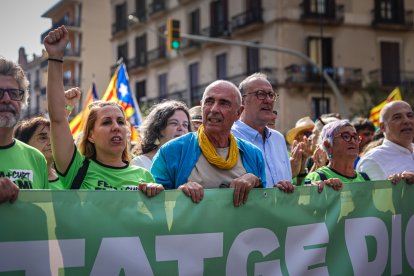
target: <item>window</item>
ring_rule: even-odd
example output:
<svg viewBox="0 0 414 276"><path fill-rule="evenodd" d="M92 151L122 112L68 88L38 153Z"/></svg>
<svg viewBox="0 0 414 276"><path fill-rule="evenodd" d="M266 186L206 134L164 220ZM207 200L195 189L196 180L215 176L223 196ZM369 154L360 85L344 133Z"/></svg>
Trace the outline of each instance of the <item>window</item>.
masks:
<svg viewBox="0 0 414 276"><path fill-rule="evenodd" d="M325 68L331 68L332 66L332 55L333 57L332 48L332 38L309 37L308 40L308 54L311 59L320 67L322 66Z"/></svg>
<svg viewBox="0 0 414 276"><path fill-rule="evenodd" d="M259 53L259 49L258 48L254 48L248 47L247 50L247 63L246 61L247 66L246 70L248 75L258 72L260 69Z"/></svg>
<svg viewBox="0 0 414 276"><path fill-rule="evenodd" d="M146 19L146 0L137 0L135 1L136 11L136 15L140 22L144 22Z"/></svg>
<svg viewBox="0 0 414 276"><path fill-rule="evenodd" d="M201 98L199 91L198 92L199 86L199 63L197 62L189 65L189 71L190 85L190 89L191 99L192 105L198 105Z"/></svg>
<svg viewBox="0 0 414 276"><path fill-rule="evenodd" d="M375 16L375 20L380 22L382 23L401 24L405 23L405 16L404 1L402 0L375 0L375 10L374 8Z"/></svg>
<svg viewBox="0 0 414 276"><path fill-rule="evenodd" d="M167 79L167 74L165 73L158 75L158 81L159 95L160 99L162 99L166 98L168 94Z"/></svg>
<svg viewBox="0 0 414 276"><path fill-rule="evenodd" d="M137 66L145 66L147 63L147 39L146 34L144 34L135 38L135 47L136 45L135 51L135 55Z"/></svg>
<svg viewBox="0 0 414 276"><path fill-rule="evenodd" d="M128 59L128 46L127 41L126 43L119 45L117 51L117 53L118 61L121 57L127 66Z"/></svg>
<svg viewBox="0 0 414 276"><path fill-rule="evenodd" d="M115 27L115 32L116 32L127 29L126 28L127 18L127 9L126 2L122 4L120 4L115 6L115 20L116 18Z"/></svg>
<svg viewBox="0 0 414 276"><path fill-rule="evenodd" d="M314 120L323 114L330 113L330 99L328 98L316 97L312 97L312 116Z"/></svg>
<svg viewBox="0 0 414 276"><path fill-rule="evenodd" d="M136 83L136 98L139 103L144 99L142 98L146 98L146 82L144 79L143 81L137 82Z"/></svg>
<svg viewBox="0 0 414 276"><path fill-rule="evenodd" d="M382 84L386 86L396 86L400 84L400 69L401 71L400 64L400 44L397 42L391 42L383 41L380 43L381 59L381 74Z"/></svg>
<svg viewBox="0 0 414 276"><path fill-rule="evenodd" d="M216 78L219 79L227 79L227 57L226 53L222 53L224 54L217 55L216 58Z"/></svg>
<svg viewBox="0 0 414 276"><path fill-rule="evenodd" d="M210 36L214 37L219 36L226 35L228 28L228 4L227 0L217 0L210 3L210 27L211 25L210 32Z"/></svg>
<svg viewBox="0 0 414 276"><path fill-rule="evenodd" d="M200 11L201 10L197 9L190 13L190 34L200 34Z"/></svg>

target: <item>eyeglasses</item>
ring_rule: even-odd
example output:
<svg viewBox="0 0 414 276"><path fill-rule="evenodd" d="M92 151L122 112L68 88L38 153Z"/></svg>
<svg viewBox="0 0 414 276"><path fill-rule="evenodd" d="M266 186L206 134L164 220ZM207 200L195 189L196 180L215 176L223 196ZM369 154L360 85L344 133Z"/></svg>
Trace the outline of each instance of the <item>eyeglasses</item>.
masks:
<svg viewBox="0 0 414 276"><path fill-rule="evenodd" d="M334 136L336 137L340 136L345 142L351 142L352 138L353 139L358 143L362 142L361 141L361 137L356 134L352 135L351 134L347 132L343 132L343 133L338 134L340 135Z"/></svg>
<svg viewBox="0 0 414 276"><path fill-rule="evenodd" d="M7 92L10 98L11 99L15 101L20 101L23 99L24 95L25 92L23 90L10 88L5 88L7 89L0 88L0 98L1 100L4 96L4 93Z"/></svg>
<svg viewBox="0 0 414 276"><path fill-rule="evenodd" d="M263 90L257 90L257 91L246 93L246 95L249 95L254 94L259 100L263 100L267 98L267 97L271 99L270 100L276 101L279 96L278 94L273 92L274 91L268 92L267 92Z"/></svg>

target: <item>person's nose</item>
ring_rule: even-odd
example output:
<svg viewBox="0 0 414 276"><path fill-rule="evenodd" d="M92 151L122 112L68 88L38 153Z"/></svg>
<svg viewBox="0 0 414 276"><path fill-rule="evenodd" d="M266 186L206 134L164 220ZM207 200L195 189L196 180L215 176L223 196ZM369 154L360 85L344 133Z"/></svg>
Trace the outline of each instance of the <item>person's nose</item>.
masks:
<svg viewBox="0 0 414 276"><path fill-rule="evenodd" d="M9 94L7 93L9 92L3 91L3 94L1 98L0 97L0 102L4 103L8 103L11 102L11 99Z"/></svg>

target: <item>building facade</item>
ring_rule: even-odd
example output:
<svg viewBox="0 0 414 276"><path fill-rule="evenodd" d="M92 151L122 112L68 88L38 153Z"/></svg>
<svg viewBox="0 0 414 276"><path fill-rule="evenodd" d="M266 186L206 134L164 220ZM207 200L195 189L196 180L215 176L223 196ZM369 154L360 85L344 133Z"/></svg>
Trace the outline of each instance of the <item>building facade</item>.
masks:
<svg viewBox="0 0 414 276"><path fill-rule="evenodd" d="M69 32L69 43L65 52L64 63L64 83L65 89L73 87L80 87L84 96L93 83L91 82L95 82L98 94L103 95L109 83L110 77L110 67L112 60L111 53L110 10L110 4L108 1L92 0L84 1L78 0L60 0L41 16L52 19L52 27L41 34L41 42L49 31L54 29L64 24ZM43 70L46 72L47 68L47 60L44 64ZM83 105L79 105L80 110Z"/></svg>
<svg viewBox="0 0 414 276"><path fill-rule="evenodd" d="M166 98L181 99L191 106L199 104L204 88L215 79L227 79L238 85L243 78L257 71L266 73L275 90L280 94L276 107L279 113L277 126L280 131L285 132L293 126L297 119L308 115L315 119L323 113L340 112L344 106L349 116L362 101L370 86L380 91L390 91L397 85L411 89L414 81L414 53L413 18L414 0L372 0L368 1L346 0L171 0L111 0L112 34L112 71L121 57L127 65L131 86L142 108L146 108ZM302 58L284 52L210 42L201 42L183 39L179 51L167 51L165 36L166 26L169 17L180 20L181 32L209 37L245 41L293 50L304 54L312 60L313 66ZM336 96L332 87L318 74L322 70L332 79L340 94Z"/></svg>

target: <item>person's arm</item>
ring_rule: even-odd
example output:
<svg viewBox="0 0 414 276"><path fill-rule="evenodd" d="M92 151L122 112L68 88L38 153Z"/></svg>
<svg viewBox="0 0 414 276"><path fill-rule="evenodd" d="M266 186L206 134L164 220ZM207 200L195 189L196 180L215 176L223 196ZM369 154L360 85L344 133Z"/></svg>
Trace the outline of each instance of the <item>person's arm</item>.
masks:
<svg viewBox="0 0 414 276"><path fill-rule="evenodd" d="M65 173L70 163L72 157L71 153L74 151L74 142L66 115L65 104L65 99L63 81L63 60L65 48L69 41L69 36L68 32L64 26L58 28L49 32L49 34L45 37L43 42L49 57L48 66L47 96L48 108L51 124L51 137L52 149L56 167L59 172Z"/></svg>
<svg viewBox="0 0 414 276"><path fill-rule="evenodd" d="M9 179L4 177L0 177L0 203L2 203L8 201L11 203L15 201L17 199L19 191L19 188Z"/></svg>
<svg viewBox="0 0 414 276"><path fill-rule="evenodd" d="M80 88L76 87L75 88L71 88L65 91L65 106L66 116L68 119L70 115L76 105L79 101L80 100L81 92Z"/></svg>

